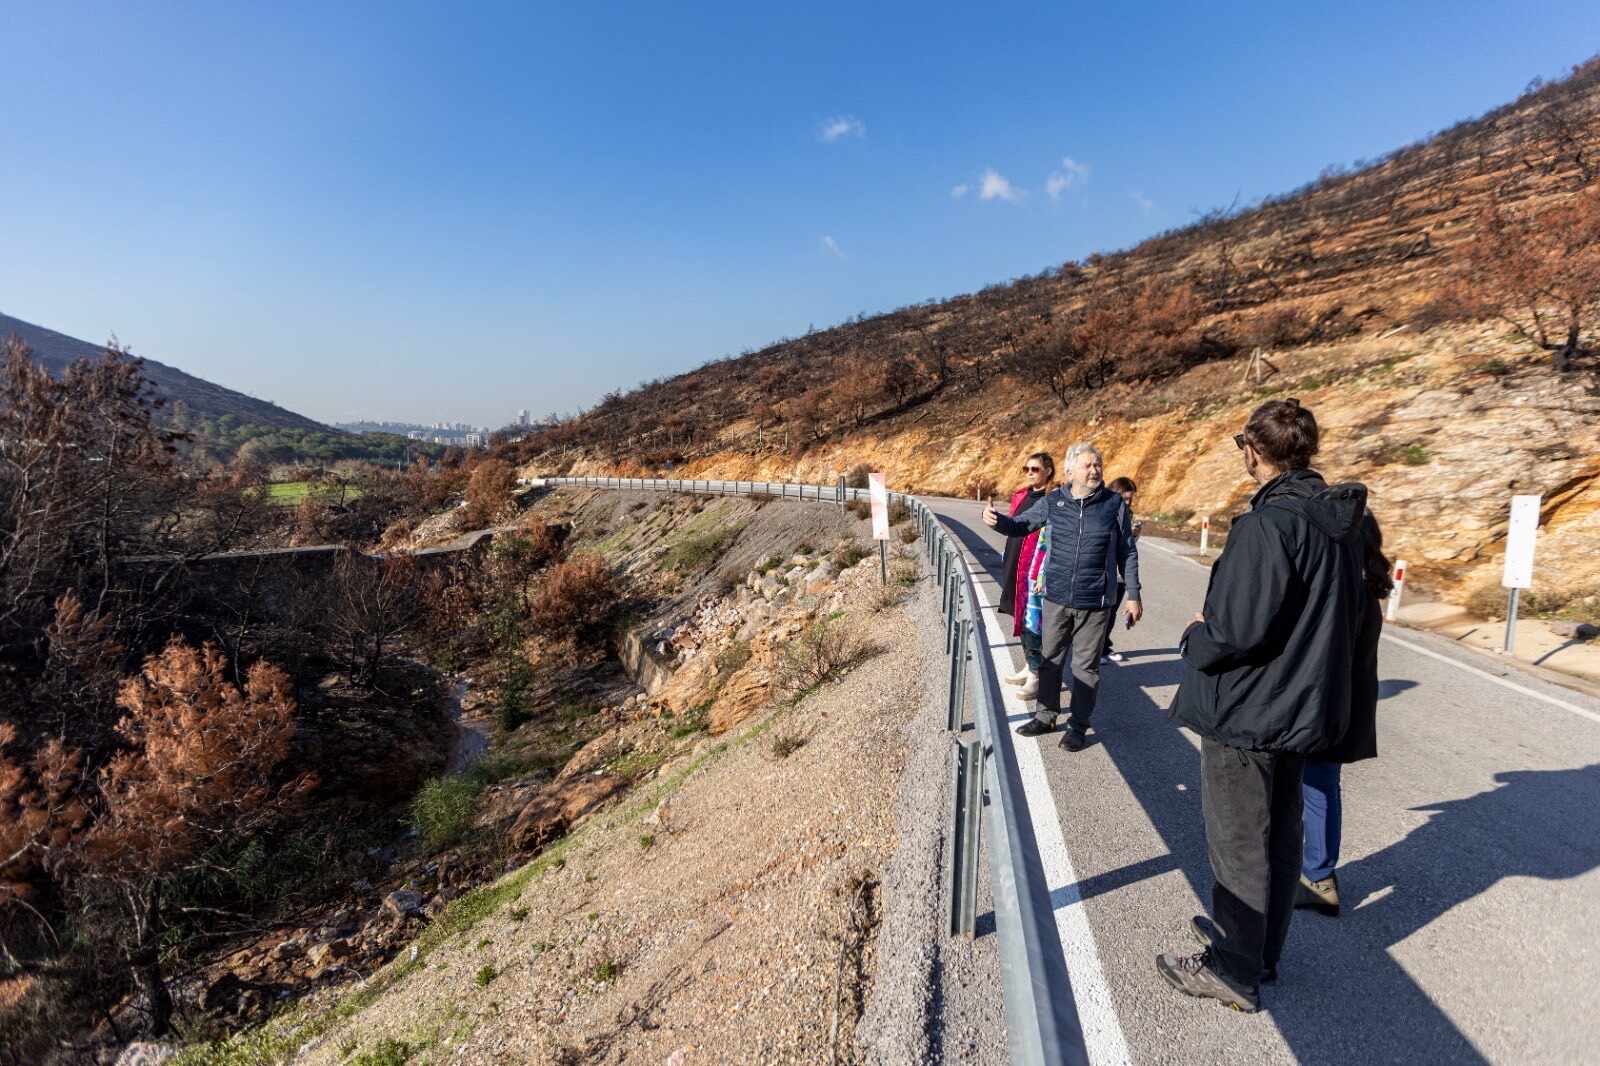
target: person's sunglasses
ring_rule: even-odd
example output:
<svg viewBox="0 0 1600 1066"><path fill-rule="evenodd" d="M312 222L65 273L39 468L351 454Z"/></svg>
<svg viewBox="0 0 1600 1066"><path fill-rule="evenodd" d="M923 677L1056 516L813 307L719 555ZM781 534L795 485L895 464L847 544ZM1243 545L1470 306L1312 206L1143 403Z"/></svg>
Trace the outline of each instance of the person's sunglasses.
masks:
<svg viewBox="0 0 1600 1066"><path fill-rule="evenodd" d="M1240 450L1244 450L1249 442L1245 434L1241 432L1234 435L1233 440L1236 445Z"/></svg>
<svg viewBox="0 0 1600 1066"><path fill-rule="evenodd" d="M1028 465L1023 468L1025 473L1038 473L1043 472L1043 467L1035 465Z"/></svg>

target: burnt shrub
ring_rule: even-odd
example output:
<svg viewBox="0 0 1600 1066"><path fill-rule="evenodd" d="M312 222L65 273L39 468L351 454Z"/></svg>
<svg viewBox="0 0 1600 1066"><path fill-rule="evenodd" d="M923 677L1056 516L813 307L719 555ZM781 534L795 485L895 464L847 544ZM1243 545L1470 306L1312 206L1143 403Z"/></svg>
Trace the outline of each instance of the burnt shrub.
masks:
<svg viewBox="0 0 1600 1066"><path fill-rule="evenodd" d="M559 636L570 633L593 637L606 631L616 610L620 596L620 587L599 556L582 552L549 569L529 598L529 620L533 630L548 636Z"/></svg>

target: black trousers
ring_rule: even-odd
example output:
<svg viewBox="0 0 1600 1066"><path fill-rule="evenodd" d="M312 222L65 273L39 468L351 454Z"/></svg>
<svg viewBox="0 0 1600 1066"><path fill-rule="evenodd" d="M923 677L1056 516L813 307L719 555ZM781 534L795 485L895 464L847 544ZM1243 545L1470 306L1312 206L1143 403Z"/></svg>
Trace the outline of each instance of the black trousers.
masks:
<svg viewBox="0 0 1600 1066"><path fill-rule="evenodd" d="M1215 877L1211 914L1220 934L1212 946L1217 968L1228 978L1247 989L1256 988L1263 970L1278 965L1293 914L1293 903L1301 869L1303 756L1248 751L1201 739L1202 806L1209 853Z"/></svg>

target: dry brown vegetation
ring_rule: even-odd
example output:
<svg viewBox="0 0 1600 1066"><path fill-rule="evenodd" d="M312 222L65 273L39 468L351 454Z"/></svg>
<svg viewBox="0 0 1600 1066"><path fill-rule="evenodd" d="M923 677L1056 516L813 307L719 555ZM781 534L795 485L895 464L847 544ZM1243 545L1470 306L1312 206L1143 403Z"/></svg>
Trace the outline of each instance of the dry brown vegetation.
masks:
<svg viewBox="0 0 1600 1066"><path fill-rule="evenodd" d="M509 677L526 642L541 631L587 640L586 655L604 654L620 588L592 559L560 565L566 529L531 521L481 553L375 559L358 551L468 492L473 508L499 516L508 509L514 476L508 465L458 453L450 463L398 473L350 465L292 510L272 502L264 468L246 456L229 468L202 469L184 462L181 433L165 428L138 361L115 348L52 377L13 339L0 369L0 1063L95 1061L107 1044L200 1022L194 995L174 996L171 981L299 913L389 869L373 842L401 846L394 816L442 764L450 733L439 675L415 661L423 657L445 668L488 658ZM295 542L335 546L278 552Z"/></svg>
<svg viewBox="0 0 1600 1066"><path fill-rule="evenodd" d="M505 448L506 456L556 472L592 462L621 473L644 473L711 454L796 455L844 435L918 422L933 426L960 398L981 394L1002 375L1043 384L1067 412L1108 381L1153 386L1200 364L1253 350L1323 343L1391 327L1508 311L1568 366L1582 339L1568 343L1568 329L1584 283L1554 269L1585 243L1582 202L1567 204L1600 174L1600 63L1597 57L1554 84L1534 83L1519 100L1376 160L1330 168L1308 185L1244 209L1229 206L1121 252L1098 254L949 300L908 306L709 363L695 371L606 396L595 408ZM1552 338L1546 318L1554 313L1560 327Z"/></svg>

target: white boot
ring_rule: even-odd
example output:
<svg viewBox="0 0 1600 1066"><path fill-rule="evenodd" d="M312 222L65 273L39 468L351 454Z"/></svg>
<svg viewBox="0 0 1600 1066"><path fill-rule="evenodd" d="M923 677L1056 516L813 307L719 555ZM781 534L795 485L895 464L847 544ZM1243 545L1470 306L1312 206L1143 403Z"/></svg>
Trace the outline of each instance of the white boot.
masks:
<svg viewBox="0 0 1600 1066"><path fill-rule="evenodd" d="M1032 675L1030 670L1025 665L1022 669L1010 675L1006 675L1003 679L1006 684L1017 686L1023 685L1028 679Z"/></svg>
<svg viewBox="0 0 1600 1066"><path fill-rule="evenodd" d="M1019 693L1019 697L1024 700L1030 700L1037 697L1039 688L1038 675L1030 673L1025 684L1024 684Z"/></svg>

